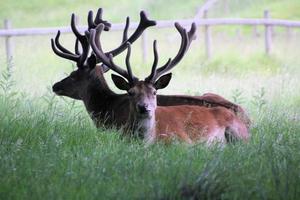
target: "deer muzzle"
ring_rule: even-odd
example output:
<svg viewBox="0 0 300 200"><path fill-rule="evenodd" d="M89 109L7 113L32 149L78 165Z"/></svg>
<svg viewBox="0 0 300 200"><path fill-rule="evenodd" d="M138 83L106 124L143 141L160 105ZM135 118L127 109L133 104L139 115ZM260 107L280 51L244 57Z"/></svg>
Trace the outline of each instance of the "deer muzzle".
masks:
<svg viewBox="0 0 300 200"><path fill-rule="evenodd" d="M57 95L61 95L63 92L64 91L63 88L62 88L60 83L57 83L53 85L52 88L53 92L57 94Z"/></svg>
<svg viewBox="0 0 300 200"><path fill-rule="evenodd" d="M141 104L137 104L137 110L139 114L145 115L150 113L150 110L148 109L148 105L144 103L139 103Z"/></svg>

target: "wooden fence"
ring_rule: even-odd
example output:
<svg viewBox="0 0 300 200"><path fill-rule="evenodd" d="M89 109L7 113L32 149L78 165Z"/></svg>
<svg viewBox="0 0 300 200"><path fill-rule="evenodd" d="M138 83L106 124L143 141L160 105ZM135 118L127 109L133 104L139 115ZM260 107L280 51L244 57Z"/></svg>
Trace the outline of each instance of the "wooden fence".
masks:
<svg viewBox="0 0 300 200"><path fill-rule="evenodd" d="M292 28L300 28L300 21L295 21L279 19L271 19L270 15L268 11L264 11L264 18L251 19L239 18L207 18L207 10L202 11L202 17L197 16L193 19L175 20L165 20L157 21L156 28L168 28L173 27L175 21L179 22L182 26L190 26L191 22L195 22L198 27L203 25L204 29L204 35L206 58L210 58L212 54L211 49L211 35L210 30L212 26L225 25L245 25L257 27L258 26L264 26L265 53L270 55L272 44L272 26L278 26L285 27L289 30ZM12 61L13 57L12 44L12 37L25 36L43 35L56 34L58 29L63 33L71 33L70 27L62 27L40 28L31 28L13 29L10 20L4 20L4 29L0 29L0 37L5 37L5 44L7 60L8 65ZM143 58L146 59L147 55L146 38L147 34L142 34L142 42ZM111 30L112 31L123 30L124 24L118 23L120 24L113 24ZM134 29L137 27L138 23L131 23L129 29ZM79 26L78 29L83 32L88 27L84 26Z"/></svg>

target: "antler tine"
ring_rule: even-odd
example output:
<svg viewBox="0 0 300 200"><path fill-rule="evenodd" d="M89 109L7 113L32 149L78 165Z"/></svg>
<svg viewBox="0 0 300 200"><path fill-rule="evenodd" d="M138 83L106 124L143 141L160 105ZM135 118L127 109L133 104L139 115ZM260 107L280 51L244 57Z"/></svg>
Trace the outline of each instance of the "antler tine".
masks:
<svg viewBox="0 0 300 200"><path fill-rule="evenodd" d="M99 8L97 12L96 17L94 21L95 24L97 25L101 23L103 23L105 25L104 30L105 31L109 31L110 27L111 29L111 24L105 20L102 19L102 16L103 12L102 8Z"/></svg>
<svg viewBox="0 0 300 200"><path fill-rule="evenodd" d="M59 41L60 33L59 29L55 38L55 44L58 49L64 53L70 54L74 54L68 50L61 45Z"/></svg>
<svg viewBox="0 0 300 200"><path fill-rule="evenodd" d="M96 15L95 21L96 23L100 23L102 19L103 9L101 8L99 8Z"/></svg>
<svg viewBox="0 0 300 200"><path fill-rule="evenodd" d="M90 36L89 33L85 33L85 35L81 34L78 30L76 26L76 22L75 15L74 12L71 16L71 28L73 32L76 37L75 46L75 53L72 52L68 50L61 45L59 41L60 34L59 30L55 38L56 39L51 39L51 45L53 50L55 54L59 56L76 62L79 68L83 67L86 60L88 56L90 47L89 40ZM98 9L96 17L94 21L93 20L93 13L91 10L88 14L88 28L87 32L91 29L96 27L98 24L103 23L105 27L104 26L104 30L108 30L111 26L111 24L106 21L102 20L102 8ZM101 50L101 47L100 42L98 45ZM80 49L79 44L80 42L81 47Z"/></svg>
<svg viewBox="0 0 300 200"><path fill-rule="evenodd" d="M124 27L123 36L122 43L125 43L128 39L128 30L130 22L130 18L128 16L126 19L125 29Z"/></svg>
<svg viewBox="0 0 300 200"><path fill-rule="evenodd" d="M73 32L75 35L79 40L83 38L81 37L85 37L81 34L80 34L76 26L76 17L74 13L72 13L71 18L71 28Z"/></svg>
<svg viewBox="0 0 300 200"><path fill-rule="evenodd" d="M182 38L180 48L177 54L174 59L169 58L169 59L166 64L156 70L156 73L154 77L152 77L152 81L154 81L163 74L168 71L173 67L175 66L174 61L178 60L175 58L183 57L183 55L185 51L184 46L186 46L187 42L187 34L185 30L185 29L181 28L183 29L177 29L179 32Z"/></svg>
<svg viewBox="0 0 300 200"><path fill-rule="evenodd" d="M113 55L111 54L109 54L109 58L110 64L106 66L108 67L112 70L119 74L125 78L131 83L131 78L127 71L125 70L124 70L115 64L113 60Z"/></svg>
<svg viewBox="0 0 300 200"><path fill-rule="evenodd" d="M127 45L127 42L131 43L135 42L135 40L139 38L143 31L149 27L152 26L156 25L156 22L148 19L144 11L140 11L140 21L138 26L134 33L128 38L128 32L130 21L129 17L127 17L125 27L123 33L123 37L121 45L117 48L111 51L105 53L106 57L108 57L110 53L114 56L115 56L119 54L126 49ZM90 38L90 41L92 37L89 36L89 31L92 31L91 30L96 28L101 23L105 25L104 30L107 26L108 23L110 28L110 24L107 22L102 20L102 9L100 8L97 13L96 20L95 18L94 23L91 22L93 17L92 18L92 13L89 13L88 23L91 24L88 30L88 32L85 33L87 38ZM102 51L100 41L98 40L99 36L98 35L100 34L97 30L94 36L97 39L93 39L94 41L90 43L92 44L93 42L96 48L97 46L99 50ZM100 58L103 62L102 66L108 65L103 57L101 58L97 55L97 59L101 62ZM108 69L107 66L102 68L106 68L105 71L109 70ZM92 26L96 27L92 28Z"/></svg>
<svg viewBox="0 0 300 200"><path fill-rule="evenodd" d="M133 83L138 80L135 76L134 77L131 69L130 61L131 49L131 45L128 41L127 43L127 50L126 61L126 65L129 78L128 82L133 84Z"/></svg>
<svg viewBox="0 0 300 200"><path fill-rule="evenodd" d="M73 61L77 61L78 60L78 56L75 55L60 45L59 40L60 32L59 30L56 36L54 41L54 39L51 39L51 46L55 54L59 56Z"/></svg>
<svg viewBox="0 0 300 200"><path fill-rule="evenodd" d="M194 40L196 39L196 33L197 27L196 29L196 24L193 22L189 32L188 33L189 43L193 42L191 41Z"/></svg>
<svg viewBox="0 0 300 200"><path fill-rule="evenodd" d="M111 29L111 24L108 22L102 19L102 15L103 11L102 8L99 8L96 15L95 19L93 21L93 11L90 10L88 13L88 30L95 28L98 24L103 23L105 25L104 29L105 31L109 31L110 27Z"/></svg>
<svg viewBox="0 0 300 200"><path fill-rule="evenodd" d="M93 12L91 9L88 13L88 19L87 17L88 25L88 30L90 30L90 29L95 27L95 24L93 20Z"/></svg>
<svg viewBox="0 0 300 200"><path fill-rule="evenodd" d="M77 66L79 66L83 65L88 55L89 49L90 46L88 41L85 35L80 34L76 26L75 19L75 14L73 13L71 17L71 28L76 37L79 41L81 43L82 49L82 53L78 58L77 62ZM79 50L77 49L76 51L78 52Z"/></svg>
<svg viewBox="0 0 300 200"><path fill-rule="evenodd" d="M80 55L79 45L79 41L76 37L75 46L75 53L78 55Z"/></svg>
<svg viewBox="0 0 300 200"><path fill-rule="evenodd" d="M103 52L101 48L98 48L97 44L96 46L96 37L95 39L96 34L100 36L101 36L101 32L103 31L104 27L104 25L103 24L99 24L96 28L97 29L91 29L90 32L90 43L95 54L100 61L112 70L126 78L128 80L130 80L130 78L127 72L118 66L113 62L113 55L109 53L109 57ZM100 45L100 42L99 43Z"/></svg>
<svg viewBox="0 0 300 200"><path fill-rule="evenodd" d="M153 79L153 81L166 72L170 70L179 63L185 54L189 47L191 43L195 38L196 26L194 22L191 26L190 32L189 30L188 34L187 32L180 24L176 22L175 25L176 29L177 29L181 36L181 44L178 52L174 59L169 59L167 63L161 67L156 70L156 74L155 77L151 78Z"/></svg>
<svg viewBox="0 0 300 200"><path fill-rule="evenodd" d="M140 14L140 21L138 26L134 33L129 37L127 41L125 41L117 48L107 53L108 55L111 54L114 56L118 55L119 54L124 50L125 50L127 46L126 43L129 42L132 44L143 32L146 29L151 26L155 26L156 25L156 21L150 20L147 17L145 12L143 11L141 11Z"/></svg>
<svg viewBox="0 0 300 200"><path fill-rule="evenodd" d="M156 74L156 70L158 62L158 58L157 45L156 45L157 43L155 39L153 42L153 47L154 59L152 67L151 74L144 80L148 82L153 82L153 76L154 78Z"/></svg>
<svg viewBox="0 0 300 200"><path fill-rule="evenodd" d="M154 59L152 67L152 72L150 72L154 75L155 75L158 62L159 56L158 58L157 44L156 40L154 40L153 45Z"/></svg>
<svg viewBox="0 0 300 200"><path fill-rule="evenodd" d="M102 52L103 52L102 47L100 40L100 35L104 29L105 27L105 25L103 24L99 24L96 28L95 36L93 40L95 41L95 45L96 44L98 49ZM89 38L91 38L90 32L88 31L84 32L86 33L86 37ZM100 25L103 25L103 28L101 28L102 26Z"/></svg>
<svg viewBox="0 0 300 200"><path fill-rule="evenodd" d="M93 50L99 60L106 65L109 65L110 63L109 59L108 58L103 52L101 47L101 43L99 42L101 33L104 28L104 26L103 24L99 24L96 28L97 29L91 29L90 32L87 32L86 30L86 34L90 33L89 41ZM97 35L98 37L95 36Z"/></svg>
<svg viewBox="0 0 300 200"><path fill-rule="evenodd" d="M188 36L186 31L179 23L175 23L175 26L179 33L180 33L181 37L181 44L179 50L177 54L174 58L169 65L166 64L158 69L158 73L159 71L160 73L164 71L170 70L171 68L170 69L171 65L173 68L179 61L183 56L185 52L186 48L186 47L188 44Z"/></svg>

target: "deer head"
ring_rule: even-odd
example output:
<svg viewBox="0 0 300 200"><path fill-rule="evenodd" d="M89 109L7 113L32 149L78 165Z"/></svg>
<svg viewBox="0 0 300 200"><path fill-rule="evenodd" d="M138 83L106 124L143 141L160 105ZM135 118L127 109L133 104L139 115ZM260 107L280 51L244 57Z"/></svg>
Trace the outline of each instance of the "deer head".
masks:
<svg viewBox="0 0 300 200"><path fill-rule="evenodd" d="M90 30L96 28L99 24L103 25L105 31L109 30L111 26L109 22L102 20L102 10L100 7L94 20L93 19L93 13L91 10L88 15L88 29L86 30L84 35L80 33L76 27L75 19L75 15L72 13L71 22L71 27L73 32L76 37L75 48L75 53L68 50L61 45L59 41L60 33L59 30L55 38L56 39L51 39L52 48L55 54L66 59L71 60L76 62L77 70L73 71L69 76L58 82L53 85L53 90L57 95L66 96L79 100L82 99L85 94L87 86L95 81L100 81L94 78L95 74L94 72L96 69L99 73L96 74L99 76L104 76L102 75L110 69L103 64L98 64L103 62L96 57L93 52L89 55L90 43L89 45ZM115 56L119 54L126 49L126 43L129 42L131 43L138 39L144 30L151 26L155 26L156 22L148 19L144 11L141 11L140 16L140 22L137 28L132 35L128 39L129 17L127 17L125 27L123 33L123 38L120 46L106 53ZM103 77L97 77L101 79L100 84L107 85ZM79 47L79 42L81 46L82 52L80 52Z"/></svg>
<svg viewBox="0 0 300 200"><path fill-rule="evenodd" d="M114 83L118 88L122 90L126 90L130 97L131 113L133 113L140 118L149 118L153 117L157 105L156 94L156 90L165 88L169 83L171 79L172 75L171 73L163 75L174 67L182 59L189 47L191 42L195 37L196 27L194 23L193 23L189 32L186 31L179 23L175 23L175 26L181 36L181 43L180 48L177 54L173 59L169 59L166 64L158 68L157 69L158 59L158 54L157 50L156 41L153 42L154 60L152 68L151 73L148 77L143 80L139 80L138 78L133 75L130 64L131 44L127 42L127 50L126 63L127 71L118 66L113 62L113 55L111 54L108 56L103 52L97 43L100 44L99 39L95 37L96 35L100 36L103 29L104 29L104 25L101 24L97 26L97 28L90 31L91 32L90 43L95 54L104 64L117 73L122 76L112 74L112 79Z"/></svg>

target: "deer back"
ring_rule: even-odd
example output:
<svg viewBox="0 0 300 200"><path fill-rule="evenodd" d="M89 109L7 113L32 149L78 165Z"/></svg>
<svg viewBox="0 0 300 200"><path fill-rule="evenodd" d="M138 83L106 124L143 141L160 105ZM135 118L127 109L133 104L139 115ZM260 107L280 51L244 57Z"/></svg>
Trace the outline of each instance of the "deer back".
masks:
<svg viewBox="0 0 300 200"><path fill-rule="evenodd" d="M221 107L215 107L211 108L185 105L180 105L182 106L157 107L156 112L156 130L153 136L154 137L159 140L169 141L173 138L176 137L184 141L189 143L198 142L204 141L209 143L214 142L219 142L223 143L227 142L226 132L230 132L229 134L233 135L238 139L247 140L249 136L248 131L245 125L237 118L233 112L225 108Z"/></svg>

